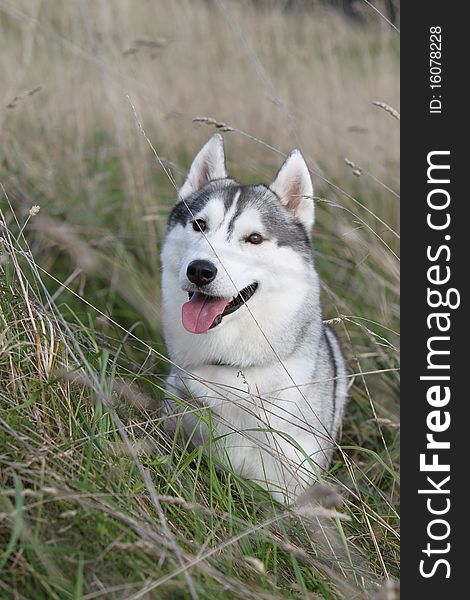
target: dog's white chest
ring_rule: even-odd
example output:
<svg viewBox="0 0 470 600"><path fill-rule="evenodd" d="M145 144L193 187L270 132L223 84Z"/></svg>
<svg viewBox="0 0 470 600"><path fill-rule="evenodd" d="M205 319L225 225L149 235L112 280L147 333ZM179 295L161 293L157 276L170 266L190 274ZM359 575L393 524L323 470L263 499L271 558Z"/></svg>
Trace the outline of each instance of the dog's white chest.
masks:
<svg viewBox="0 0 470 600"><path fill-rule="evenodd" d="M181 415L181 423L186 435L191 436L194 444L204 446L205 450L246 478L252 479L265 487L268 481L271 494L285 501L287 489L292 497L310 480L315 470L313 463L320 465L327 463L327 456L319 439L324 435L322 403L309 388L306 373L302 374L302 361L293 361L287 365L282 364L244 369L222 366L201 366L192 371L193 376L185 381L186 394L191 396L186 408L181 405L178 411L173 403L168 412ZM168 382L169 386L181 387L184 375L180 373ZM312 463L307 457L313 457Z"/></svg>

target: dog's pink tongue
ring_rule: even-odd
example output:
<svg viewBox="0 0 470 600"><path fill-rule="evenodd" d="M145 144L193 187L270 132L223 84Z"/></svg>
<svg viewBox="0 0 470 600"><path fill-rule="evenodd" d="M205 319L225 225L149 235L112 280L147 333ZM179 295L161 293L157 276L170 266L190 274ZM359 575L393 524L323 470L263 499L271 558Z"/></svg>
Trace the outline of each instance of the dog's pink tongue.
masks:
<svg viewBox="0 0 470 600"><path fill-rule="evenodd" d="M182 309L182 321L186 330L192 333L204 333L208 331L217 316L221 315L226 307L229 303L231 299L209 297L197 292L195 292L190 301L183 304Z"/></svg>

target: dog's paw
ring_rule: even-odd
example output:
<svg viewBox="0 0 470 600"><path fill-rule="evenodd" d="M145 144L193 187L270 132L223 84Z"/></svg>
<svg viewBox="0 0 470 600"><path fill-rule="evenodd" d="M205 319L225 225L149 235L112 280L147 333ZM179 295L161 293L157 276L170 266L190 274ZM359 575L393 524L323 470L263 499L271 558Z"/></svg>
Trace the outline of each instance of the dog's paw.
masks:
<svg viewBox="0 0 470 600"><path fill-rule="evenodd" d="M296 505L298 509L302 510L312 508L312 509L320 507L327 509L338 509L342 507L343 503L343 499L337 487L331 484L317 482L302 492L297 499Z"/></svg>

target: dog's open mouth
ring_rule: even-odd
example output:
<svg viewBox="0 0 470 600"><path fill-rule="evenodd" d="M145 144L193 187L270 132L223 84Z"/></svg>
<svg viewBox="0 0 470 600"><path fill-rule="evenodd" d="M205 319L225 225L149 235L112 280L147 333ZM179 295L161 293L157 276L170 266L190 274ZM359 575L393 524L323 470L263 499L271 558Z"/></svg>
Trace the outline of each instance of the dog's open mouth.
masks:
<svg viewBox="0 0 470 600"><path fill-rule="evenodd" d="M183 304L182 311L182 321L186 330L192 333L204 333L220 324L224 316L233 313L251 298L259 285L255 282L241 290L238 295L233 298L224 298L211 296L198 292L189 292L189 301Z"/></svg>

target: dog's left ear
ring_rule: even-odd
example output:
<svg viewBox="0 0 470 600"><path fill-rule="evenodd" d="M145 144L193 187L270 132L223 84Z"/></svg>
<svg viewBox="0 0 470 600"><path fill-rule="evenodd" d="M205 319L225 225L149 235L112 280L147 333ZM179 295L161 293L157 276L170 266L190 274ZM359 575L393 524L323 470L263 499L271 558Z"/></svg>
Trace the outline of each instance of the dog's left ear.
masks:
<svg viewBox="0 0 470 600"><path fill-rule="evenodd" d="M179 197L183 199L202 188L212 180L226 178L227 174L225 163L224 145L222 136L219 134L214 134L198 153L194 159L191 166L186 180L179 192Z"/></svg>
<svg viewBox="0 0 470 600"><path fill-rule="evenodd" d="M286 207L294 213L304 226L309 235L314 222L314 212L313 189L312 181L307 166L303 157L299 150L294 150L288 157L283 164L270 188L279 198Z"/></svg>

